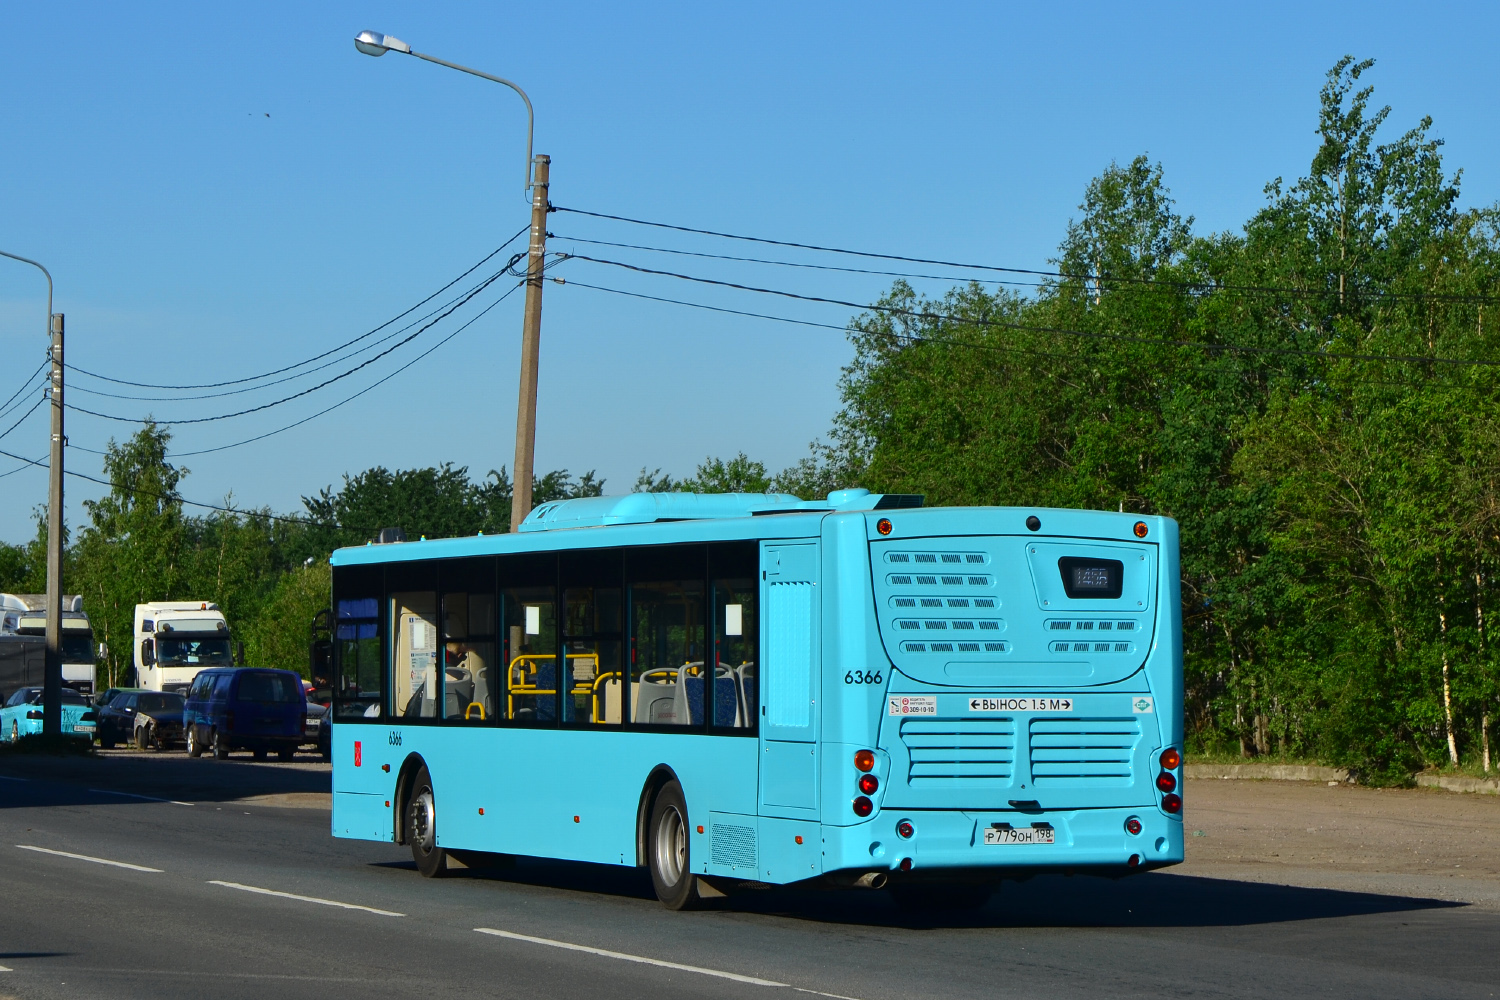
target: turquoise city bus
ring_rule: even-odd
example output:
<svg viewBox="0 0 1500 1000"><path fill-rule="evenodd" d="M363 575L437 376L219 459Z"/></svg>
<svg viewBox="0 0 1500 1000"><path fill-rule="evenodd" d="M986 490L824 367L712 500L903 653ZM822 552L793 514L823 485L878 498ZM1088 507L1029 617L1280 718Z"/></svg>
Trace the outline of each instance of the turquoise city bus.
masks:
<svg viewBox="0 0 1500 1000"><path fill-rule="evenodd" d="M422 875L441 875L452 856L523 855L648 868L660 900L674 909L694 904L702 884L725 891L753 883L888 887L899 901L984 900L999 879L1052 871L1121 875L1181 862L1182 646L1177 525L1171 519L1110 512L1011 508L922 508L922 497L839 490L820 502L773 494L639 494L560 501L535 508L516 534L370 544L333 553L333 835L409 845Z"/></svg>

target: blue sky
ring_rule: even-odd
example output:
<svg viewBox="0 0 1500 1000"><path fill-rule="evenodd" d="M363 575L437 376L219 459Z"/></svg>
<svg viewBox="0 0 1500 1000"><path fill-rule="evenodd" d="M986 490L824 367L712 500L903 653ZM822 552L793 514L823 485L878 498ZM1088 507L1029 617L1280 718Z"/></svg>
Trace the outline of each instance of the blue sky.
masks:
<svg viewBox="0 0 1500 1000"><path fill-rule="evenodd" d="M1392 104L1392 133L1431 113L1451 168L1463 167L1466 206L1500 201L1495 94L1487 66L1500 15L1495 5L1277 4L1237 5L549 4L542 23L522 4L9 4L0 77L0 248L39 259L53 271L73 365L122 380L174 385L228 381L286 366L362 334L428 296L523 227L524 106L509 90L401 55L365 58L351 44L360 28L391 32L426 52L518 81L537 106L536 150L553 156L553 204L725 231L917 256L1045 268L1091 177L1142 152L1161 162L1179 206L1201 232L1238 228L1262 202L1266 181L1300 176L1313 154L1317 87L1340 55L1375 56L1376 102ZM545 288L537 468L597 469L611 492L628 491L642 465L684 475L707 455L744 451L777 469L801 457L838 407L837 377L850 352L840 331L735 317L581 289L579 282L843 326L850 310L778 300L574 261L553 272L576 283ZM438 350L417 356L508 287L503 279L451 320L335 385L255 414L173 429L179 452L227 445L305 418L399 369L402 373L327 415L245 447L183 458L185 497L297 511L300 497L375 464L405 468L451 461L479 473L512 462L522 295L514 294ZM549 248L861 302L877 297L890 279L703 260L570 242L582 238L762 257L757 248L556 213ZM31 268L0 265L0 401L43 359L43 282ZM266 403L351 367L353 362L260 391L206 400L120 400L81 391L181 397L73 376L69 403L123 417L200 418ZM0 539L24 540L47 485L42 470L0 477ZM133 425L70 414L68 467L97 476L100 448ZM0 446L34 458L46 452L45 410L38 408ZM70 523L99 488L69 480Z"/></svg>

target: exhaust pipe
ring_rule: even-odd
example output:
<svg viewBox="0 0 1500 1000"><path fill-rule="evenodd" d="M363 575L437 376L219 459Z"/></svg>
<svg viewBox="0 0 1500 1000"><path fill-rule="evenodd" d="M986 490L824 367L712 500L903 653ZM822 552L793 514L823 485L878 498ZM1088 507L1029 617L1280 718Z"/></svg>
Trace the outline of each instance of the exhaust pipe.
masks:
<svg viewBox="0 0 1500 1000"><path fill-rule="evenodd" d="M889 881L888 876L885 872L871 872L863 875L853 882L853 887L878 890L884 888Z"/></svg>

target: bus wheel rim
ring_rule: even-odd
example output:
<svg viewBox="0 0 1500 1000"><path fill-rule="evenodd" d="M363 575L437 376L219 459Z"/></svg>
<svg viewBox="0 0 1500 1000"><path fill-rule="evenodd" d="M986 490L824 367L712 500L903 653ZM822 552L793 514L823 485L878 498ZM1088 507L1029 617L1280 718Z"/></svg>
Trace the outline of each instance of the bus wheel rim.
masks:
<svg viewBox="0 0 1500 1000"><path fill-rule="evenodd" d="M657 832L656 843L656 852L658 869L668 885L676 885L680 880L685 867L686 839L685 825L679 812L674 806L669 806L663 813Z"/></svg>
<svg viewBox="0 0 1500 1000"><path fill-rule="evenodd" d="M423 789L412 801L412 822L414 838L424 853L432 850L435 838L435 811L433 797L429 789Z"/></svg>

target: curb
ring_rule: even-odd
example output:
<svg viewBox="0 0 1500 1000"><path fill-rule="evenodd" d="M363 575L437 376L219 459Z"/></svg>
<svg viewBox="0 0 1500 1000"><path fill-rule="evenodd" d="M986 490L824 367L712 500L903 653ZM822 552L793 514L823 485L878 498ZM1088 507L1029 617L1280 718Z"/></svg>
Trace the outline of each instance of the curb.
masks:
<svg viewBox="0 0 1500 1000"><path fill-rule="evenodd" d="M1500 780L1429 774L1417 774L1414 782L1420 787L1439 788L1455 792L1489 794L1500 794Z"/></svg>
<svg viewBox="0 0 1500 1000"><path fill-rule="evenodd" d="M1187 778L1228 780L1233 779L1298 781L1313 781L1327 783L1344 783L1350 780L1347 770L1332 767L1299 765L1244 764L1219 765L1215 764L1187 764L1183 770Z"/></svg>

